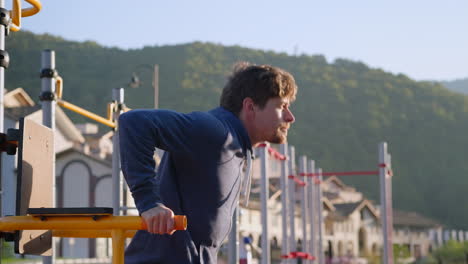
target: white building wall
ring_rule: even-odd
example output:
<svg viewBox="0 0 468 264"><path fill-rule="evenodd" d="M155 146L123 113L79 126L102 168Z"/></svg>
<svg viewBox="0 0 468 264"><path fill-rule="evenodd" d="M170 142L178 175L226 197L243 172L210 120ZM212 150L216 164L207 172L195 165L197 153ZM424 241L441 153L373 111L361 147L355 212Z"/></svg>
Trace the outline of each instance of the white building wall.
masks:
<svg viewBox="0 0 468 264"><path fill-rule="evenodd" d="M89 189L90 181L90 172L86 166L82 163L78 162L73 162L63 170L63 207L86 207L90 206L89 200L90 188Z"/></svg>
<svg viewBox="0 0 468 264"><path fill-rule="evenodd" d="M95 207L112 207L112 195L109 198L109 194L112 194L112 179L111 177L106 177L99 180L96 186L95 193ZM112 243L110 238L96 238L96 258L110 257L109 251L110 247L111 247Z"/></svg>
<svg viewBox="0 0 468 264"><path fill-rule="evenodd" d="M112 201L111 166L104 163L102 163L79 152L71 150L70 152L60 155L56 163L56 172L58 176L62 176L63 184L63 207L87 207L91 206L90 201L90 193L94 190L90 190L90 183L91 177L97 177L97 182L95 188L95 202L94 206L99 207L111 207ZM82 239L64 238L62 244L62 251L63 257L84 258L90 257L89 246L90 240L85 238ZM108 238L100 238L96 240L96 257L104 257L109 256L108 249L111 245Z"/></svg>
<svg viewBox="0 0 468 264"><path fill-rule="evenodd" d="M60 157L56 162L56 173L59 174L64 168L64 167L72 161L76 160L80 160L91 166L91 168L92 174L98 176L98 177L111 174L111 165L107 165L106 163L102 163L95 160L83 154L76 151L71 151L70 153L62 155Z"/></svg>
<svg viewBox="0 0 468 264"><path fill-rule="evenodd" d="M81 163L75 162L68 166L67 166L63 172L63 207L89 207L89 183L90 175L87 167ZM85 258L89 257L89 240L84 238L63 238L62 243L62 251L63 257L76 258Z"/></svg>
<svg viewBox="0 0 468 264"><path fill-rule="evenodd" d="M98 207L112 207L112 177L104 177L98 181L96 185L95 194L95 206Z"/></svg>

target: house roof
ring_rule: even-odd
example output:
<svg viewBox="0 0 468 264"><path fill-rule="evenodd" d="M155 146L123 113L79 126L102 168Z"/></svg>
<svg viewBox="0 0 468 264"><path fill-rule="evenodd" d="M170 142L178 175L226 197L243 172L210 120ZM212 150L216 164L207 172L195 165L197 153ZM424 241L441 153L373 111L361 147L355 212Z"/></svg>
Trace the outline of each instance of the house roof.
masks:
<svg viewBox="0 0 468 264"><path fill-rule="evenodd" d="M336 210L335 211L335 215L338 216L346 218L347 217L357 210L359 211L363 209L363 208L367 208L377 220L379 217L379 215L376 209L369 200L365 199L363 200L358 202L352 203L347 203L333 204Z"/></svg>
<svg viewBox="0 0 468 264"><path fill-rule="evenodd" d="M42 119L37 113L38 111L42 111L40 105L35 105L34 101L30 97L23 88L17 88L5 94L4 99L5 110L4 111L6 116L14 121L18 121L22 117L27 117L35 114L32 118L41 123ZM66 138L72 141L83 143L85 140L80 132L60 107L56 107L55 115L56 121L56 125L61 131Z"/></svg>
<svg viewBox="0 0 468 264"><path fill-rule="evenodd" d="M324 179L324 185L330 186L331 184L335 184L339 189L349 191L355 191L355 188L347 185L337 177L335 176L331 176Z"/></svg>
<svg viewBox="0 0 468 264"><path fill-rule="evenodd" d="M330 200L325 197L323 197L322 200L324 208L325 209L331 212L337 211L336 210L336 209L334 205Z"/></svg>
<svg viewBox="0 0 468 264"><path fill-rule="evenodd" d="M337 213L342 216L346 216L346 217L352 214L357 208L361 203L362 202L358 202L354 203L350 203L336 204L334 206L336 210L336 214Z"/></svg>
<svg viewBox="0 0 468 264"><path fill-rule="evenodd" d="M4 94L4 107L6 108L13 107L30 106L34 106L35 104L33 100L30 97L23 88L17 88L13 90Z"/></svg>
<svg viewBox="0 0 468 264"><path fill-rule="evenodd" d="M323 196L330 200L335 199L340 197L338 193L334 192L323 191Z"/></svg>
<svg viewBox="0 0 468 264"><path fill-rule="evenodd" d="M61 108L57 107L55 113L56 121L56 125L62 132L66 137L72 141L83 143L85 140L80 132L73 123L63 111ZM4 111L7 116L14 121L18 121L22 117L26 117L36 113L42 110L40 105L36 105L34 106L15 107L9 108L5 108Z"/></svg>
<svg viewBox="0 0 468 264"><path fill-rule="evenodd" d="M13 120L17 121L22 117L28 116L29 115L41 109L41 107L40 105L36 105L34 106L14 107L4 109L5 115L6 115Z"/></svg>
<svg viewBox="0 0 468 264"><path fill-rule="evenodd" d="M432 219L426 217L419 214L415 212L408 212L394 209L393 212L393 223L395 226L422 227L420 228L434 227L441 226L441 224Z"/></svg>

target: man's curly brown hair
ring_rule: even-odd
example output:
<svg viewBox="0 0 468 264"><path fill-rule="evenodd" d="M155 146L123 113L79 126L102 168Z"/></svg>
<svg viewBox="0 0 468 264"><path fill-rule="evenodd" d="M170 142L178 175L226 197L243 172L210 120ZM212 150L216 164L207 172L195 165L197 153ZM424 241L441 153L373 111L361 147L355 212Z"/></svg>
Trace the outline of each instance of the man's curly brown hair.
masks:
<svg viewBox="0 0 468 264"><path fill-rule="evenodd" d="M249 97L261 108L265 107L268 100L275 97L288 98L291 102L295 100L297 90L297 86L292 75L286 71L282 69L268 65L254 65L244 62L235 64L232 74L223 89L220 101L220 106L239 116L245 98Z"/></svg>

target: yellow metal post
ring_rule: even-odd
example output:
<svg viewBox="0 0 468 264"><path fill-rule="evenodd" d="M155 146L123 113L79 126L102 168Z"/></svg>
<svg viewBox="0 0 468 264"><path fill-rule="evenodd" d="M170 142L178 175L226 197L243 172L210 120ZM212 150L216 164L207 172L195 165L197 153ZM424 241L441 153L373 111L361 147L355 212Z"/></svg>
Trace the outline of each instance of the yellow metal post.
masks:
<svg viewBox="0 0 468 264"><path fill-rule="evenodd" d="M124 264L124 241L125 237L124 234L124 230L120 229L116 229L112 230L112 242L113 252L112 263L115 264Z"/></svg>

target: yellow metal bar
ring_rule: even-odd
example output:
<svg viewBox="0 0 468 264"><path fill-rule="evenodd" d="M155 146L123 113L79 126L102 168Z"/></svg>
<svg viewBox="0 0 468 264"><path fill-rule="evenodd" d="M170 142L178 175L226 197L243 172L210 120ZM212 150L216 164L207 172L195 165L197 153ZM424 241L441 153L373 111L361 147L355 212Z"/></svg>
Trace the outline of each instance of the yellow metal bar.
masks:
<svg viewBox="0 0 468 264"><path fill-rule="evenodd" d="M22 15L20 16L25 17L32 16L38 13L42 9L42 5L40 1L38 0L24 0L33 6L30 8L22 9Z"/></svg>
<svg viewBox="0 0 468 264"><path fill-rule="evenodd" d="M20 30L21 26L21 17L26 17L31 16L37 13L41 10L42 6L40 1L38 0L27 0L25 1L32 5L32 7L24 9L21 9L21 0L13 0L12 11L10 11L12 22L10 28L10 30L16 32Z"/></svg>
<svg viewBox="0 0 468 264"><path fill-rule="evenodd" d="M124 230L120 229L116 229L112 230L112 246L113 250L112 263L115 264L124 264L124 251L125 247L124 242L125 237L124 234Z"/></svg>
<svg viewBox="0 0 468 264"><path fill-rule="evenodd" d="M57 99L57 104L60 106L68 109L82 115L98 122L108 126L112 128L116 127L115 123L107 119L93 113L82 108L72 104L63 100L59 99L58 101Z"/></svg>
<svg viewBox="0 0 468 264"><path fill-rule="evenodd" d="M114 102L110 102L112 103L108 103L107 108L107 116L108 120L112 120L113 116L113 115L115 104Z"/></svg>
<svg viewBox="0 0 468 264"><path fill-rule="evenodd" d="M59 76L57 76L56 79L56 84L55 82L56 90L56 95L58 99L61 99L62 98L63 84L63 79Z"/></svg>
<svg viewBox="0 0 468 264"><path fill-rule="evenodd" d="M95 220L90 217L76 216L67 216L47 217L43 218L35 216L10 216L6 217L0 218L0 230L3 231L26 230L69 230L73 229L82 230L103 230L118 229L137 230L144 229L141 217L137 216L101 216Z"/></svg>
<svg viewBox="0 0 468 264"><path fill-rule="evenodd" d="M111 232L111 230L54 230L51 234L55 237L66 237L85 238L108 238L112 237ZM126 230L125 234L123 235L127 238L130 238L134 236L136 232L136 230Z"/></svg>
<svg viewBox="0 0 468 264"><path fill-rule="evenodd" d="M108 215L95 217L79 215L69 215L49 216L46 215L42 216L9 216L0 218L0 232L20 230L52 230L53 236L66 237L112 237L113 255L113 264L124 264L124 238L133 236L135 230L139 230L146 229L144 220L138 216L116 216ZM179 230L185 230L187 227L187 220L185 216L177 214L174 218L174 229Z"/></svg>
<svg viewBox="0 0 468 264"><path fill-rule="evenodd" d="M21 0L13 0L12 9L10 12L11 20L12 23L10 27L10 30L15 32L20 30L21 24Z"/></svg>
<svg viewBox="0 0 468 264"><path fill-rule="evenodd" d="M0 218L0 231L31 230L109 230L113 229L134 230L145 230L146 228L145 222L138 216L100 216L94 219L89 216L65 216L9 216ZM187 220L185 216L177 215L174 218L174 229L179 230L185 230L187 227Z"/></svg>

